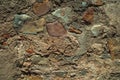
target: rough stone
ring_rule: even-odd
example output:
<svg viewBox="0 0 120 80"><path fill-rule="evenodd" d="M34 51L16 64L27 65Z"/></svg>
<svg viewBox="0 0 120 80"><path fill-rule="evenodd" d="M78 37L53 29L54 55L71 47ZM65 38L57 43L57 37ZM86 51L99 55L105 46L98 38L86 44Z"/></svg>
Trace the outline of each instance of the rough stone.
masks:
<svg viewBox="0 0 120 80"><path fill-rule="evenodd" d="M25 22L26 21L31 18L31 17L25 14L19 14L21 15L16 14L14 17L14 27L21 27Z"/></svg>
<svg viewBox="0 0 120 80"><path fill-rule="evenodd" d="M62 21L63 19L65 23L69 23L74 20L74 19L77 15L72 11L72 8L68 7L63 7L65 8L60 8L54 11L52 14L62 19Z"/></svg>
<svg viewBox="0 0 120 80"><path fill-rule="evenodd" d="M97 37L98 36L99 36L104 33L105 33L105 29L107 32L107 27L102 24L96 24L98 25L93 25L91 29L92 34Z"/></svg>
<svg viewBox="0 0 120 80"><path fill-rule="evenodd" d="M93 7L89 7L83 14L82 16L82 20L83 20L88 23L92 23L94 19L94 8Z"/></svg>
<svg viewBox="0 0 120 80"><path fill-rule="evenodd" d="M103 0L91 0L93 5L98 6L100 6L104 4Z"/></svg>
<svg viewBox="0 0 120 80"><path fill-rule="evenodd" d="M33 4L33 11L37 16L41 16L47 13L47 11L48 13L50 9L50 5L49 2L45 2L41 3L37 2Z"/></svg>
<svg viewBox="0 0 120 80"><path fill-rule="evenodd" d="M45 20L46 19L42 18L34 22L29 22L23 25L23 26L20 31L23 33L28 34L37 34L38 32L42 32L44 30Z"/></svg>
<svg viewBox="0 0 120 80"><path fill-rule="evenodd" d="M67 33L63 25L57 21L56 21L52 23L47 23L46 27L48 32L50 36L58 37L63 36Z"/></svg>
<svg viewBox="0 0 120 80"><path fill-rule="evenodd" d="M37 63L41 60L41 56L39 55L34 55L32 56L31 57L32 63Z"/></svg>

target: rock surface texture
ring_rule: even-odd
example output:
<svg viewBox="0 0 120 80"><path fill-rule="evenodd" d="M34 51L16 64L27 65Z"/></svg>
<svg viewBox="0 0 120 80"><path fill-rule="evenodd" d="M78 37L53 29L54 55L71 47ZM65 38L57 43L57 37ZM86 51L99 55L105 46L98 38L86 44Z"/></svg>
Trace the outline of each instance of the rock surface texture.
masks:
<svg viewBox="0 0 120 80"><path fill-rule="evenodd" d="M120 10L120 0L0 0L0 80L120 80Z"/></svg>

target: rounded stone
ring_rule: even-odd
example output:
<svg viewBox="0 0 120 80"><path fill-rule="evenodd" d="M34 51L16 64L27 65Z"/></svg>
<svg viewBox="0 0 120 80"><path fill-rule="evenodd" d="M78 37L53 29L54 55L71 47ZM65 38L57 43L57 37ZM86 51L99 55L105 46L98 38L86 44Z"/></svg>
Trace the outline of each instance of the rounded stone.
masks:
<svg viewBox="0 0 120 80"><path fill-rule="evenodd" d="M46 26L47 30L49 35L55 37L59 37L65 35L67 33L63 25L57 21L54 22L50 23L49 22Z"/></svg>
<svg viewBox="0 0 120 80"><path fill-rule="evenodd" d="M47 13L48 11L49 13L50 7L50 6L48 2L45 2L41 3L37 2L33 4L33 9L32 7L34 14L38 15L36 16L41 16Z"/></svg>

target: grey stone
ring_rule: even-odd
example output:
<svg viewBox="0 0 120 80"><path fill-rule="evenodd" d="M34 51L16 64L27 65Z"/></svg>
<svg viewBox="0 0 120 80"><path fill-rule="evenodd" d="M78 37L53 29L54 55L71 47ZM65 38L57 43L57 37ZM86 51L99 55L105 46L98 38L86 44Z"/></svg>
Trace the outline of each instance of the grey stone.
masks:
<svg viewBox="0 0 120 80"><path fill-rule="evenodd" d="M32 63L37 63L41 60L41 56L39 55L34 55L32 56L31 57Z"/></svg>
<svg viewBox="0 0 120 80"><path fill-rule="evenodd" d="M31 17L25 14L21 14L21 15L16 14L14 17L14 27L21 27L23 25L25 21L31 18Z"/></svg>
<svg viewBox="0 0 120 80"><path fill-rule="evenodd" d="M73 17L77 16L72 10L72 8L68 7L63 7L65 8L60 8L56 10L53 12L52 13L53 15L58 17L62 19L65 23L70 23L73 19Z"/></svg>
<svg viewBox="0 0 120 80"><path fill-rule="evenodd" d="M99 36L104 33L107 32L107 27L102 24L96 24L92 26L91 31L94 37L95 35L96 37Z"/></svg>

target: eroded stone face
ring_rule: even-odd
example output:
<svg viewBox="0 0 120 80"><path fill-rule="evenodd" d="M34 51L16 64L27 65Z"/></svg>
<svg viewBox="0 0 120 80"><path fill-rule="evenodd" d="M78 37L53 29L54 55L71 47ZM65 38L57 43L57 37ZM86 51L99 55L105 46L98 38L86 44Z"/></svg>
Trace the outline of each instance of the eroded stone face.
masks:
<svg viewBox="0 0 120 80"><path fill-rule="evenodd" d="M48 2L40 3L37 2L33 4L33 9L34 15L35 13L38 17L39 16L46 14L50 9L50 6Z"/></svg>
<svg viewBox="0 0 120 80"><path fill-rule="evenodd" d="M58 17L62 19L65 23L69 23L73 21L74 19L74 17L75 19L77 15L75 13L72 9L73 8L67 7L63 8L60 8L56 10L52 13L53 15Z"/></svg>
<svg viewBox="0 0 120 80"><path fill-rule="evenodd" d="M58 37L65 35L67 33L63 25L57 21L54 22L50 23L49 22L46 26L47 30L49 35L51 36Z"/></svg>

